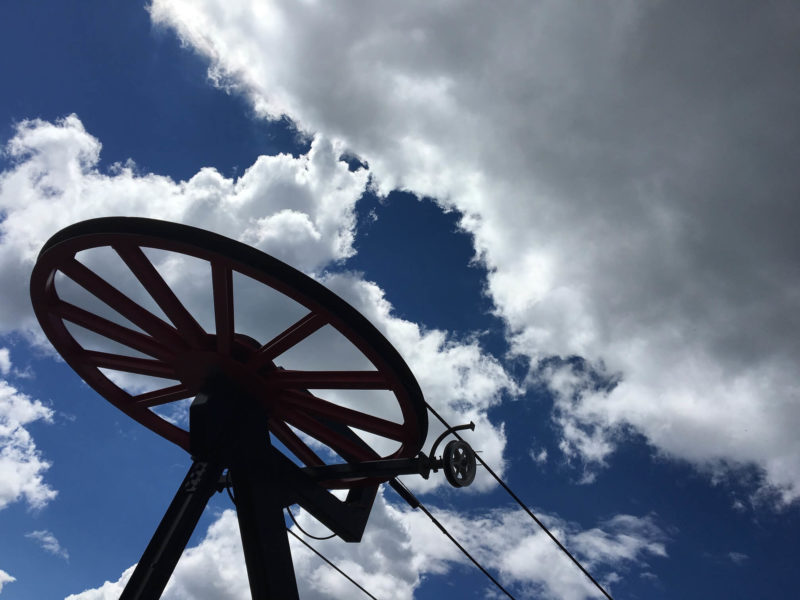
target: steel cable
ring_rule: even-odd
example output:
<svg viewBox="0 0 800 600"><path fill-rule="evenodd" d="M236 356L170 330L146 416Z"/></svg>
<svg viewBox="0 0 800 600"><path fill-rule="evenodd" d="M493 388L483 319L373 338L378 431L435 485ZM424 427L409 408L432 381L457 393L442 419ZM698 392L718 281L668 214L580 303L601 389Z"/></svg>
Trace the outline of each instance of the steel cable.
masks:
<svg viewBox="0 0 800 600"><path fill-rule="evenodd" d="M400 481L395 478L389 481L390 486L414 509L420 508L428 517L461 551L466 557L504 593L512 600L516 600L514 596L509 592L468 552L427 509Z"/></svg>
<svg viewBox="0 0 800 600"><path fill-rule="evenodd" d="M362 586L348 575L341 569L334 564L317 550L289 528L286 530L299 541L323 560L357 587L369 597L374 600L378 599L370 593Z"/></svg>
<svg viewBox="0 0 800 600"><path fill-rule="evenodd" d="M612 596L604 589L601 585L563 545L522 501L496 473L489 466L477 452L475 454L476 459L487 471L523 509L535 522L551 539L559 548L604 595L609 600L613 600ZM450 425L426 402L428 409L446 428L450 428ZM454 436L463 441L463 438L457 432L453 432Z"/></svg>
<svg viewBox="0 0 800 600"><path fill-rule="evenodd" d="M323 537L315 536L309 533L299 525L292 512L287 505L286 509L291 519L294 524L303 534L312 539L322 541L327 540L333 538L337 534L333 533L329 535Z"/></svg>

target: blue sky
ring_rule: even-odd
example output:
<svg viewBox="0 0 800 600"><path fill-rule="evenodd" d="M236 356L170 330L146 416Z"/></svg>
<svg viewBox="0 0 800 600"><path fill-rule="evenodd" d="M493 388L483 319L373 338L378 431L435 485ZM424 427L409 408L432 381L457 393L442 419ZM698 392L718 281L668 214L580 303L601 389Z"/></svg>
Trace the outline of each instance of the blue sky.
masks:
<svg viewBox="0 0 800 600"><path fill-rule="evenodd" d="M792 598L798 553L800 477L798 343L797 147L797 10L788 4L687 7L543 2L499 14L468 2L457 10L432 3L331 5L160 1L152 3L87 2L76 8L54 2L14 3L0 8L0 143L0 415L0 598L116 598L122 573L137 561L189 464L188 455L115 410L50 353L30 310L26 283L38 249L57 229L86 218L119 214L178 220L244 240L322 280L367 314L406 357L430 403L454 421L477 421L471 442L618 598ZM518 598L592 598L593 590L492 482L481 476L470 490L452 490L440 481L405 481ZM419 513L412 513L389 488L379 498L363 544L314 543L380 598L487 597L488 584ZM247 598L229 498L219 493L209 505L165 598ZM356 598L357 592L305 552L295 550L302 598ZM308 529L322 528L303 514Z"/></svg>

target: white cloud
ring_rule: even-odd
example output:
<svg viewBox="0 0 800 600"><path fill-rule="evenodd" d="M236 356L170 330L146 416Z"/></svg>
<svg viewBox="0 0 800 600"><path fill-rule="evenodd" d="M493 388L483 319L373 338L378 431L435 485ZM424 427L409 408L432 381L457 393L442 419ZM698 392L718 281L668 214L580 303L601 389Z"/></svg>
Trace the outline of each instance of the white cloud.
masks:
<svg viewBox="0 0 800 600"><path fill-rule="evenodd" d="M67 560L69 559L69 553L66 548L62 547L58 540L53 533L47 530L36 530L26 534L27 538L34 540L47 552L49 553Z"/></svg>
<svg viewBox="0 0 800 600"><path fill-rule="evenodd" d="M556 422L564 429L564 451L602 465L623 428L632 425L662 452L698 463L756 463L788 502L800 495L800 445L797 441L800 337L797 234L796 121L793 105L798 44L789 1L749 7L745 18L725 5L698 10L674 3L619 3L612 7L547 0L500 11L482 2L463 3L456 12L443 2L374 3L338 6L275 1L231 4L217 0L155 0L150 10L154 22L175 28L183 40L212 60L211 72L223 85L240 90L267 116L289 115L302 130L324 133L367 162L380 193L401 187L463 212L462 226L474 235L476 252L489 269L488 291L510 328L515 351L533 358L581 355L596 369L622 378L608 393L583 387L578 395L558 399Z"/></svg>
<svg viewBox="0 0 800 600"><path fill-rule="evenodd" d="M538 465L542 465L546 464L548 456L548 452L546 448L542 448L538 450L531 448L529 454L532 460Z"/></svg>
<svg viewBox="0 0 800 600"><path fill-rule="evenodd" d="M226 234L265 250L312 274L352 253L353 207L368 182L365 171L350 172L333 145L318 137L306 156L261 156L238 180L226 179L212 169L204 169L186 182L175 182L164 176L136 174L131 168L121 166L103 174L97 167L101 143L86 132L75 115L54 123L27 121L20 124L7 149L17 162L0 176L0 207L6 214L0 225L0 280L27 280L39 247L55 230L76 220L104 215L143 215L186 222ZM504 425L490 423L486 412L507 393L517 393L517 387L497 360L485 354L475 342L454 340L441 330L423 330L416 324L396 317L379 287L352 273L319 275L323 282L363 312L399 350L417 376L426 398L452 425L475 421L477 432L464 434L499 473L503 473ZM304 315L305 310L241 276L234 280L237 329L265 342ZM180 298L210 332L214 330L210 298L210 273L206 262L176 259L152 253L148 254ZM359 352L343 352L341 336L326 339L321 331L280 359L289 368L364 368L345 362L366 360ZM0 285L0 299L8 308L0 318L0 329L26 331L32 340L41 336L31 314L30 303L20 285ZM80 258L119 289L158 313L142 288L133 284L114 252L101 249ZM56 281L61 297L117 321L118 317L66 278ZM163 381L110 371L106 373L121 385L136 393L165 386ZM130 354L130 349L117 348L106 338L71 328L74 336L87 348ZM158 408L170 422L186 425L186 402ZM430 489L445 483L440 474L414 484L416 489ZM496 485L482 470L471 490L483 490ZM432 419L426 448L444 428Z"/></svg>
<svg viewBox="0 0 800 600"><path fill-rule="evenodd" d="M14 577L9 574L1 569L0 570L0 591L1 593L5 584L10 583L16 581Z"/></svg>
<svg viewBox="0 0 800 600"><path fill-rule="evenodd" d="M737 565L741 565L749 559L749 555L739 552L732 551L728 553L728 557L733 563Z"/></svg>
<svg viewBox="0 0 800 600"><path fill-rule="evenodd" d="M434 515L442 521L447 529L487 568L499 574L501 583L523 590L525 596L571 600L600 597L599 591L530 519L522 510L496 510L484 515L460 515L447 511L433 510ZM666 557L665 536L651 518L618 515L595 528L583 530L556 517L539 514L540 518L565 546L572 549L584 565L608 589L634 567L646 568L648 557ZM413 523L412 546L429 561L456 561L466 563L466 558L430 524L423 514L415 512L407 516Z"/></svg>
<svg viewBox="0 0 800 600"><path fill-rule="evenodd" d="M348 545L336 539L311 544L376 597L388 600L410 600L425 576L446 574L457 566L469 564L463 554L419 511L402 508L386 502L380 492L362 542ZM431 509L454 536L486 567L498 573L502 583L542 597L575 600L598 597L596 589L533 523L524 512L516 510L499 510L467 517L443 510ZM165 600L221 600L247 597L249 592L235 513L228 509L210 526L204 540L184 553L164 594ZM634 568L646 571L648 558L666 556L664 535L650 518L619 515L588 530L547 515L539 515L562 540L573 547L591 569L601 572L606 583L617 581ZM331 598L353 598L358 593L351 584L303 546L289 538L301 598L312 600ZM102 600L118 597L131 572L129 568L117 582L107 582L99 588L68 596L68 600ZM302 510L297 518L305 530L318 531L320 526Z"/></svg>
<svg viewBox="0 0 800 600"><path fill-rule="evenodd" d="M104 216L141 216L176 221L205 228L247 242L309 273L351 254L354 222L353 207L368 181L365 170L350 172L346 164L337 160L340 153L333 143L315 137L308 154L295 159L289 155L261 156L236 180L225 178L214 169L204 168L187 181L176 182L167 177L150 174L138 176L130 166L120 166L105 174L97 168L102 144L85 130L77 116L71 115L55 123L34 120L21 122L6 149L14 165L0 175L0 212L5 216L0 225L0 272L4 281L27 281L39 250L48 237L65 226L81 220ZM0 297L4 309L0 319L0 332L21 329L36 332L26 286L3 285Z"/></svg>
<svg viewBox="0 0 800 600"><path fill-rule="evenodd" d="M121 595L126 583L130 578L136 566L134 565L124 571L118 580L113 582L107 580L98 588L89 589L78 594L71 594L65 597L65 600L117 600Z"/></svg>
<svg viewBox="0 0 800 600"><path fill-rule="evenodd" d="M472 422L476 425L475 432L459 432L477 450L481 451L483 459L501 476L504 470L503 452L506 441L503 423L495 424L488 419L487 410L502 401L504 393L518 394L517 386L496 359L483 353L477 343L457 343L450 340L445 332L438 330L422 330L419 325L393 316L392 307L378 286L352 275L338 274L325 277L323 282L359 310L384 333L405 359L418 381L427 402L436 409L451 426ZM440 474L433 474L429 480L414 478L408 485L416 490L425 491L444 483L444 478ZM479 470L474 483L469 489L486 490L497 484L484 470ZM429 434L424 449L428 450L435 439L445 429L433 416L429 416Z"/></svg>
<svg viewBox="0 0 800 600"><path fill-rule="evenodd" d="M0 348L0 375L8 375L11 369L11 363L9 350L6 348Z"/></svg>
<svg viewBox="0 0 800 600"><path fill-rule="evenodd" d="M0 379L0 509L23 498L31 508L40 509L56 496L57 492L44 482L44 472L50 467L50 463L43 458L30 433L24 426L39 420L51 421L53 412L37 400L33 400L13 387L6 381Z"/></svg>

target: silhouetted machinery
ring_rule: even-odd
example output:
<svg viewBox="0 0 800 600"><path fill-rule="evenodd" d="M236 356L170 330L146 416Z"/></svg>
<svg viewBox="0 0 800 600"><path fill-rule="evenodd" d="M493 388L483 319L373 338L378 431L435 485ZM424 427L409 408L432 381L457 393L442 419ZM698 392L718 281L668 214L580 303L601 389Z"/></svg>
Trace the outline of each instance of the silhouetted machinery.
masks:
<svg viewBox="0 0 800 600"><path fill-rule="evenodd" d="M435 457L439 444L455 430L475 427L471 424L447 429L433 444L429 456L421 452L428 430L426 403L415 378L398 352L366 318L323 285L263 252L236 241L189 226L142 218L112 217L79 222L55 234L42 249L30 280L33 308L46 335L67 362L92 388L133 419L191 453L192 465L120 597L127 600L159 598L211 495L227 488L235 501L252 598L297 599L297 588L282 509L297 503L346 542L360 541L380 484L403 474L428 475L442 469L448 481L457 488L469 485L476 475L475 452L462 440L448 441L440 458ZM243 276L282 295L301 306L305 313L268 339L259 340L236 328L234 282ZM370 368L351 370L300 370L281 367L281 357L324 328L333 328ZM200 260L208 265L213 329L183 303L149 255L159 251L162 261ZM101 248L128 267L115 275L129 278L145 296L127 293L92 268L92 253ZM158 407L191 399L187 430L161 416ZM141 393L125 384L124 376L154 378L172 383ZM342 399L359 390L383 391L382 400L351 402ZM73 302L63 291L72 286L84 294ZM348 490L341 500L330 490Z"/></svg>

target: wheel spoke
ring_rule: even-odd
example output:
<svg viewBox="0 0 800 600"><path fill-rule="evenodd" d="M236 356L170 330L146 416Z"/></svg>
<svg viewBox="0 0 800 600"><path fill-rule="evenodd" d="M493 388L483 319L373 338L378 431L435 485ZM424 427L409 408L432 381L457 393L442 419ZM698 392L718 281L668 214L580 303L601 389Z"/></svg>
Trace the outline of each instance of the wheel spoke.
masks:
<svg viewBox="0 0 800 600"><path fill-rule="evenodd" d="M217 348L220 353L227 355L231 353L234 334L234 313L233 292L232 271L229 266L214 260L211 264L212 272L212 283L216 329Z"/></svg>
<svg viewBox="0 0 800 600"><path fill-rule="evenodd" d="M169 403L191 397L193 393L183 385L179 384L174 386L160 389L138 395L132 399L136 406L146 408Z"/></svg>
<svg viewBox="0 0 800 600"><path fill-rule="evenodd" d="M280 400L275 405L275 410L279 415L298 410L305 413L328 417L345 425L352 426L367 432L397 441L402 441L404 437L404 430L402 425L377 417L354 410L326 401L311 394L287 389L281 396Z"/></svg>
<svg viewBox="0 0 800 600"><path fill-rule="evenodd" d="M289 424L327 445L336 452L353 460L374 460L380 458L376 452L367 446L363 446L352 440L348 439L313 417L297 412L291 412L282 418Z"/></svg>
<svg viewBox="0 0 800 600"><path fill-rule="evenodd" d="M156 339L164 340L171 346L183 347L184 344L177 332L173 327L120 292L110 284L85 266L73 258L65 262L60 268L64 274L121 315Z"/></svg>
<svg viewBox="0 0 800 600"><path fill-rule="evenodd" d="M176 376L174 369L170 365L157 360L138 358L93 351L87 351L82 354L83 359L88 362L99 368L103 368L143 375L165 378L174 379Z"/></svg>
<svg viewBox="0 0 800 600"><path fill-rule="evenodd" d="M313 450L282 421L274 418L270 420L270 429L275 436L293 453L307 466L323 466L325 463Z"/></svg>
<svg viewBox="0 0 800 600"><path fill-rule="evenodd" d="M310 313L279 334L274 338L263 346L251 357L249 364L252 368L257 369L271 361L315 332L327 323L325 319L315 313Z"/></svg>
<svg viewBox="0 0 800 600"><path fill-rule="evenodd" d="M122 244L114 244L113 248L126 264L142 285L175 326L184 338L188 340L195 346L201 345L206 333L187 309L183 305L140 248L134 245Z"/></svg>
<svg viewBox="0 0 800 600"><path fill-rule="evenodd" d="M269 380L271 384L280 389L349 389L365 390L372 389L390 389L383 374L378 371L302 371L278 369L269 373Z"/></svg>
<svg viewBox="0 0 800 600"><path fill-rule="evenodd" d="M171 358L171 352L151 337L122 326L64 301L58 300L53 305L53 313L65 320L69 321L86 329L138 351L163 360Z"/></svg>

